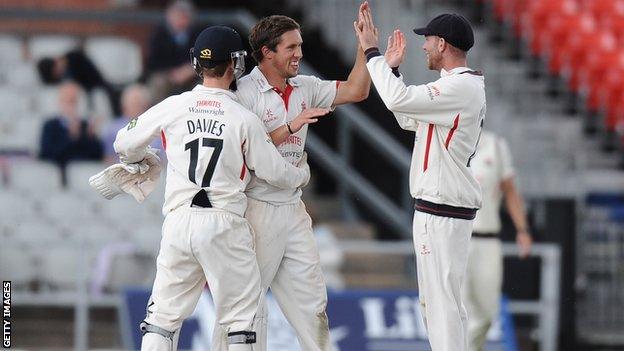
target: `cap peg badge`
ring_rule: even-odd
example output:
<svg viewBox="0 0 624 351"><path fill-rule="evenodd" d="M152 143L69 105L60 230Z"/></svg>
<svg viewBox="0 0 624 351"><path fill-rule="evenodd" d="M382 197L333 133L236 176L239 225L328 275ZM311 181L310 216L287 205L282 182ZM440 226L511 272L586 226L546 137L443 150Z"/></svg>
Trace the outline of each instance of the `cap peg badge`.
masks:
<svg viewBox="0 0 624 351"><path fill-rule="evenodd" d="M204 49L200 51L200 58L203 59L211 59L211 50L209 49Z"/></svg>

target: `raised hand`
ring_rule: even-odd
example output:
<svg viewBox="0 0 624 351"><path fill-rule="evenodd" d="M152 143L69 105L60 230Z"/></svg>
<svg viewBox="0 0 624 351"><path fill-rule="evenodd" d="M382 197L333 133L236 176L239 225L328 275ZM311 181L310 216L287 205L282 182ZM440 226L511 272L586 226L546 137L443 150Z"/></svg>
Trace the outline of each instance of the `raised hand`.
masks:
<svg viewBox="0 0 624 351"><path fill-rule="evenodd" d="M307 108L298 115L295 119L290 122L290 127L293 132L294 133L298 132L305 124L310 124L318 122L318 117L324 116L324 115L328 114L331 110L327 108Z"/></svg>
<svg viewBox="0 0 624 351"><path fill-rule="evenodd" d="M360 4L357 15L358 19L357 21L354 21L354 26L356 34L356 37L358 37L357 33L359 28L360 32L363 28L363 22L359 19L361 18L360 13L369 6L367 1L366 1L361 4Z"/></svg>
<svg viewBox="0 0 624 351"><path fill-rule="evenodd" d="M370 8L367 2L364 2L360 7L358 14L358 21L354 22L354 28L358 37L361 46L364 51L372 47L378 47L378 31L373 22L372 15Z"/></svg>
<svg viewBox="0 0 624 351"><path fill-rule="evenodd" d="M394 68L399 66L403 61L405 56L406 50L406 41L403 33L399 30L395 29L392 35L388 37L388 42L386 51L384 55L387 63L390 67Z"/></svg>

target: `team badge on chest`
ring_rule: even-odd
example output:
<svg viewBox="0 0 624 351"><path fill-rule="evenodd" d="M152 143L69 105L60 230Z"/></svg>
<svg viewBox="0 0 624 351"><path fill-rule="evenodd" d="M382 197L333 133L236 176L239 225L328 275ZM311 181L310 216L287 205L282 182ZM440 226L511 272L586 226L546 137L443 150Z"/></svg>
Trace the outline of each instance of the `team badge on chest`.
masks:
<svg viewBox="0 0 624 351"><path fill-rule="evenodd" d="M271 109L267 109L263 119L263 121L266 125L267 124L277 119L277 116L273 113Z"/></svg>

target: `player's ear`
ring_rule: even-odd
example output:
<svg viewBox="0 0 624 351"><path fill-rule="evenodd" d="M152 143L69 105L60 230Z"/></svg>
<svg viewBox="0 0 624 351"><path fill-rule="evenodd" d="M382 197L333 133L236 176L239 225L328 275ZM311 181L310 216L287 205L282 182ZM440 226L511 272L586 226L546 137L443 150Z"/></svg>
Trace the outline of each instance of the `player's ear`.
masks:
<svg viewBox="0 0 624 351"><path fill-rule="evenodd" d="M264 45L261 49L261 51L263 55L264 58L271 58L274 56L275 52L270 49L269 47L265 46Z"/></svg>
<svg viewBox="0 0 624 351"><path fill-rule="evenodd" d="M439 37L441 38L438 39L437 48L439 52L443 52L446 47L447 47L447 43L444 38Z"/></svg>

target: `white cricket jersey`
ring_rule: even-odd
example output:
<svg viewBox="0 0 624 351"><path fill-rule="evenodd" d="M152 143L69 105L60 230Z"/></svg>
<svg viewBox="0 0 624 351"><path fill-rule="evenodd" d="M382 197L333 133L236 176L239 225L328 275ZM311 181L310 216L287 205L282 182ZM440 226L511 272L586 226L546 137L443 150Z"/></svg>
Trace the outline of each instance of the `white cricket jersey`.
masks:
<svg viewBox="0 0 624 351"><path fill-rule="evenodd" d="M505 140L490 132L483 131L476 155L471 162L471 167L476 178L479 182L482 190L483 202L482 206L479 210L473 223L473 232L496 234L500 233L501 225L499 211L502 199L502 195L501 182L514 176L511 153Z"/></svg>
<svg viewBox="0 0 624 351"><path fill-rule="evenodd" d="M255 114L262 122L267 132L271 132L291 121L306 108L330 108L335 98L338 82L323 80L313 76L299 75L288 80L287 88L283 92L276 88L271 86L259 68L255 67L249 74L238 81L236 93L241 104ZM301 195L301 189L281 189L274 186L261 179L253 177L246 192L249 197L276 205L297 203ZM298 132L291 135L282 143L276 147L281 155L292 164L297 164L303 155L308 126L306 123Z"/></svg>
<svg viewBox="0 0 624 351"><path fill-rule="evenodd" d="M400 126L404 129L416 132L410 172L410 190L412 197L437 204L476 209L481 206L481 190L469 167L477 146L486 110L484 83L483 76L465 67L458 67L450 71L441 70L441 78L434 82L416 86L407 86L400 77L395 77L382 55L370 59L367 65L372 80L380 96L388 109L393 112Z"/></svg>
<svg viewBox="0 0 624 351"><path fill-rule="evenodd" d="M205 189L212 207L224 209L242 216L246 208L246 198L244 191L251 178L248 169L274 186L293 189L305 185L309 179L309 169L296 167L284 161L256 116L236 102L236 97L231 91L198 85L191 91L170 97L151 108L118 132L114 147L117 153L126 158L126 162L138 162L144 158L146 146L156 137L161 136L168 160L165 194L164 214L182 205L189 204L200 189Z"/></svg>

